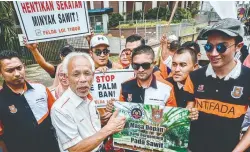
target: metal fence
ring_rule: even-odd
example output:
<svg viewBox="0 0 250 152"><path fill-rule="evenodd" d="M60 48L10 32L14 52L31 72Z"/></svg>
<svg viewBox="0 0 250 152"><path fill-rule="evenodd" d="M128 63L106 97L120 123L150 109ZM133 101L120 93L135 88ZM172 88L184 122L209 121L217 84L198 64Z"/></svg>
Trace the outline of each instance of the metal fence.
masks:
<svg viewBox="0 0 250 152"><path fill-rule="evenodd" d="M128 21L120 21L119 24L119 32L120 37L124 37L126 38L131 35L133 34L137 34L141 36L145 39L147 45L152 45L158 43L160 37L159 33L160 33L159 29L158 29L162 24L161 20L132 20ZM124 48L125 43L122 43L121 41L121 45L120 47L121 49Z"/></svg>
<svg viewBox="0 0 250 152"><path fill-rule="evenodd" d="M200 30L208 25L207 23L198 22L193 20L184 20L178 24L171 24L169 28L167 33L162 33L166 30L166 22L162 22L161 20L145 20L143 21L135 20L133 21L120 21L119 30L114 32L118 35L111 37L108 36L111 45L110 46L111 53L119 54L120 50L125 47L125 38L133 34L138 34L142 36L145 40L147 45L154 46L159 45L160 39L163 34L167 34L168 35L173 34L180 38L181 43L190 40L194 40L198 34L199 30ZM60 60L59 55L59 51L61 47L67 44L73 45L77 51L88 51L88 44L85 37L76 37L74 38L64 39L39 43L39 50L44 57L46 61L55 62L59 62ZM23 46L20 46L19 41L17 36L14 40L14 48L20 55L24 63L27 65L36 63L33 56L27 48ZM9 50L11 49L5 47L1 42L0 45L0 50L6 49ZM19 26L16 30L17 35L22 33Z"/></svg>
<svg viewBox="0 0 250 152"><path fill-rule="evenodd" d="M150 45L154 45L159 44L161 38L163 34L170 35L175 35L180 38L181 43L185 42L186 41L195 40L200 30L208 25L208 21L207 23L206 20L204 20L184 19L186 20L182 20L182 22L177 24L171 24L168 28L167 33L163 33L166 31L166 22L164 22L160 20L146 20L142 21L137 20L129 21L120 21L119 26L120 37L124 37L127 38L128 36L132 34L136 34L140 35L146 40L146 44ZM124 48L125 43L121 43L121 48Z"/></svg>
<svg viewBox="0 0 250 152"><path fill-rule="evenodd" d="M188 19L184 19L184 21L183 19L179 25L179 39L181 43L181 44L187 41L192 41L196 40L196 39L198 35L201 30L202 29L208 26L208 22L205 22L201 20Z"/></svg>

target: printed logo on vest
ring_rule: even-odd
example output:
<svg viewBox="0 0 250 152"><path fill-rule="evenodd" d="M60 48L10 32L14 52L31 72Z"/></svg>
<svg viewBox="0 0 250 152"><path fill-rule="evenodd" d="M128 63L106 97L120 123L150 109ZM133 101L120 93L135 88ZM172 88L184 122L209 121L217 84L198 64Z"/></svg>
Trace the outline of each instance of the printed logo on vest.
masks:
<svg viewBox="0 0 250 152"><path fill-rule="evenodd" d="M130 102L132 101L132 94L128 94L127 101Z"/></svg>
<svg viewBox="0 0 250 152"><path fill-rule="evenodd" d="M232 91L231 90L231 95L232 97L237 99L241 97L243 94L243 87L235 86L234 87Z"/></svg>
<svg viewBox="0 0 250 152"><path fill-rule="evenodd" d="M204 92L204 85L199 85L197 91L198 92Z"/></svg>
<svg viewBox="0 0 250 152"><path fill-rule="evenodd" d="M10 112L14 114L17 112L17 107L16 109L15 105L11 105L10 107L9 105Z"/></svg>

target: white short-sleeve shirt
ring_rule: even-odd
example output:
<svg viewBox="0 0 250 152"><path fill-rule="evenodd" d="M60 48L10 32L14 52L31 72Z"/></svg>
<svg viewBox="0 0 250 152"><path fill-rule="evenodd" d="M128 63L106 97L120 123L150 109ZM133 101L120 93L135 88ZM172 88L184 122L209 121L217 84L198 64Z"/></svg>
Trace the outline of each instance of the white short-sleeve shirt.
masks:
<svg viewBox="0 0 250 152"><path fill-rule="evenodd" d="M56 131L58 138L59 145L61 149L61 151L67 151L67 149L75 145L81 141L82 140L88 137L93 135L101 129L100 115L99 114L96 107L95 102L92 101L92 98L89 94L87 99L85 100L76 95L69 87L60 98L54 103L52 108L51 111L51 115L52 123ZM98 150L99 146L103 144L101 143L100 145L93 150L94 151Z"/></svg>

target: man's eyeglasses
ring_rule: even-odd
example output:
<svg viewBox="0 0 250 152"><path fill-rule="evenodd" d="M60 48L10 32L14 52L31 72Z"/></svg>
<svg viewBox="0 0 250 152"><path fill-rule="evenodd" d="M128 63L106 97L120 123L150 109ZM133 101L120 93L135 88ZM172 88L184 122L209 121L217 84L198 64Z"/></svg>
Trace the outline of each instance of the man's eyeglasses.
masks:
<svg viewBox="0 0 250 152"><path fill-rule="evenodd" d="M223 53L229 48L234 45L236 44L233 44L227 47L224 43L220 43L215 46L218 53ZM208 44L205 44L204 48L206 52L212 52L213 48L214 50L214 45L210 43L206 43Z"/></svg>
<svg viewBox="0 0 250 152"><path fill-rule="evenodd" d="M132 63L132 68L135 70L137 70L141 67L145 70L149 69L152 63L150 63L146 62L147 63L138 64L136 63Z"/></svg>
<svg viewBox="0 0 250 152"><path fill-rule="evenodd" d="M105 56L110 53L110 50L106 49L100 50L101 49L97 49L93 52L98 56L101 56L102 52Z"/></svg>

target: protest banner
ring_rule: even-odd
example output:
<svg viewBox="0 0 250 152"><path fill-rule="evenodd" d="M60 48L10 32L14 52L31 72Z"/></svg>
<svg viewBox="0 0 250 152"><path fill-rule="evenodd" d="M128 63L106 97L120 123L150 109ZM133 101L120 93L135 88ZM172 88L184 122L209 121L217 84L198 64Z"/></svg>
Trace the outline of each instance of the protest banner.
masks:
<svg viewBox="0 0 250 152"><path fill-rule="evenodd" d="M113 135L113 141L114 147L116 147L138 151L162 151L166 152L177 151L186 151L188 144L190 126L189 111L184 108L173 107L169 107L153 105L145 105L137 103L125 102L114 102L115 109L119 108L119 116L126 116L126 125L122 131Z"/></svg>
<svg viewBox="0 0 250 152"><path fill-rule="evenodd" d="M14 6L22 29L23 33L27 39L27 43L41 42L61 39L78 36L82 36L90 34L90 29L88 13L86 2L80 1L14 1Z"/></svg>
<svg viewBox="0 0 250 152"><path fill-rule="evenodd" d="M104 73L100 72L95 73L93 84L91 88L91 93L95 98L95 102L97 106L97 108L105 108L106 106L107 101L113 99L111 98L118 100L119 98L121 88L121 84L126 81L133 77L134 77L134 71L132 70L111 70Z"/></svg>

